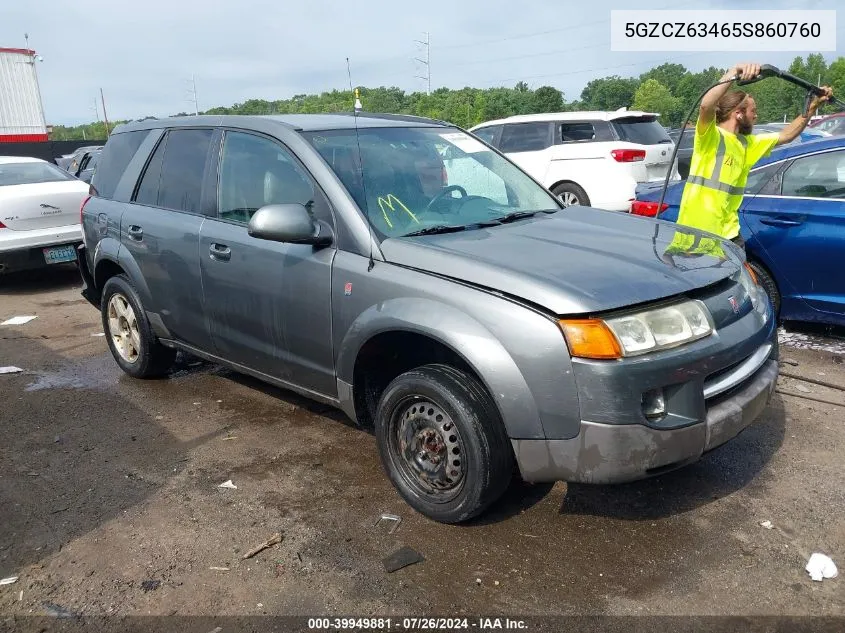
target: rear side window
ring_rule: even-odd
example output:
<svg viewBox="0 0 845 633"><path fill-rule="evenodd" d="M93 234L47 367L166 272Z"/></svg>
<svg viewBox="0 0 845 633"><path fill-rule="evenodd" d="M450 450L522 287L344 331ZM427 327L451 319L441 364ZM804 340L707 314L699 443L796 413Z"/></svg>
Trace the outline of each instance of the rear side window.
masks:
<svg viewBox="0 0 845 633"><path fill-rule="evenodd" d="M503 152L519 152L543 150L550 146L550 124L546 121L536 123L529 123L507 124L503 128L499 149Z"/></svg>
<svg viewBox="0 0 845 633"><path fill-rule="evenodd" d="M111 136L103 150L101 163L92 180L92 184L99 197L111 199L124 172L149 132L149 130L140 130L116 134Z"/></svg>
<svg viewBox="0 0 845 633"><path fill-rule="evenodd" d="M200 213L203 181L208 154L212 141L213 129L177 129L169 132L156 149L142 178L135 201L142 204L192 213Z"/></svg>
<svg viewBox="0 0 845 633"><path fill-rule="evenodd" d="M664 127L655 118L630 117L613 120L612 124L618 135L620 140L638 144L649 145L661 143L671 143L671 139Z"/></svg>
<svg viewBox="0 0 845 633"><path fill-rule="evenodd" d="M562 143L591 141L596 140L596 131L594 125L589 122L567 122L559 124L560 138Z"/></svg>

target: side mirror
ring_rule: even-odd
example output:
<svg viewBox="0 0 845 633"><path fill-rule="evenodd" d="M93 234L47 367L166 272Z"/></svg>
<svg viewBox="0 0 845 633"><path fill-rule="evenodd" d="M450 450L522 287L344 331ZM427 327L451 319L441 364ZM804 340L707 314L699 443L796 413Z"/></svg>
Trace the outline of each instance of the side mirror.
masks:
<svg viewBox="0 0 845 633"><path fill-rule="evenodd" d="M267 205L257 210L252 217L248 225L248 234L255 238L288 243L311 244L317 246L325 246L331 244L333 238L329 229L322 223L315 221L304 205L296 203Z"/></svg>

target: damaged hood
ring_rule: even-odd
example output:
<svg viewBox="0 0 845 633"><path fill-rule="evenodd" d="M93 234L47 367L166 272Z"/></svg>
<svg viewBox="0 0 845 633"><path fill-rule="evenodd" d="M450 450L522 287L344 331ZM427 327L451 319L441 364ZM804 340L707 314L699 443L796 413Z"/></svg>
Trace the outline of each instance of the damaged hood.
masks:
<svg viewBox="0 0 845 633"><path fill-rule="evenodd" d="M710 285L734 274L743 263L731 244L696 230L657 220L585 207L570 207L552 214L539 213L535 216L508 224L447 234L386 239L381 245L386 261L466 282L517 297L542 307L558 315L571 315L600 312L670 297Z"/></svg>

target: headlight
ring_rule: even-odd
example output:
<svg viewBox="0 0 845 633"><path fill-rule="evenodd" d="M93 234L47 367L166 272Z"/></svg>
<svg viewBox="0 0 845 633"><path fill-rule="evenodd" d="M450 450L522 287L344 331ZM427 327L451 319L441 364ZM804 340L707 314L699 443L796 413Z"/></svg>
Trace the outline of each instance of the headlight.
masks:
<svg viewBox="0 0 845 633"><path fill-rule="evenodd" d="M584 358L620 358L624 356L633 356L675 347L706 337L712 333L713 327L709 312L701 301L686 301L681 303L606 319L564 320L560 322L572 355Z"/></svg>
<svg viewBox="0 0 845 633"><path fill-rule="evenodd" d="M740 270L738 279L737 280L750 298L754 309L758 309L758 304L760 303L759 292L759 288L754 275L746 263Z"/></svg>

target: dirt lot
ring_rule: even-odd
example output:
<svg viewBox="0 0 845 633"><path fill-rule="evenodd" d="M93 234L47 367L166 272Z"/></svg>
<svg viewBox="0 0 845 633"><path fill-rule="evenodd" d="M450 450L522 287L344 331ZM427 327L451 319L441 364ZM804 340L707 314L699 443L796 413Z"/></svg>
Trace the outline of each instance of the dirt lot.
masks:
<svg viewBox="0 0 845 633"><path fill-rule="evenodd" d="M212 365L185 358L169 379L140 382L122 374L108 353L97 312L80 297L75 268L0 280L0 321L16 315L38 315L26 325L0 326L0 366L17 365L24 373L0 376L0 464L0 577L19 576L16 583L0 587L1 615L168 615L333 614L337 615L730 614L845 615L843 577L813 583L804 568L812 552L823 552L845 567L845 407L779 394L759 421L734 440L686 469L643 482L615 487L513 485L504 500L480 520L464 526L438 525L409 510L382 473L373 436L352 426L342 414ZM817 340L820 350L784 347L782 355L799 363L781 369L845 386L842 344L804 336L800 347ZM781 377L782 390L845 403L845 392ZM386 573L381 560L403 544L416 549L426 560L391 574ZM283 542L244 561L243 554L276 532L283 532ZM375 522L383 511L403 516L397 531ZM218 488L229 479L237 489Z"/></svg>

